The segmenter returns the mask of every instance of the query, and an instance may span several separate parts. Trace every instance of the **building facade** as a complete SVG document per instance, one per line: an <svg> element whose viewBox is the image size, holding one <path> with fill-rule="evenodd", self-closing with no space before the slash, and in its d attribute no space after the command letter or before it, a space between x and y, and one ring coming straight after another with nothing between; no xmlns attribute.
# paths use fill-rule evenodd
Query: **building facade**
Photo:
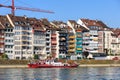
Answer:
<svg viewBox="0 0 120 80"><path fill-rule="evenodd" d="M38 55L40 59L44 59L52 57L53 58L68 59L77 60L75 59L80 59L83 57L83 53L86 51L87 51L94 56L98 56L113 55L119 55L120 53L120 30L118 29L111 29L106 26L102 21L97 20L83 19L79 19L77 23L75 20L68 20L67 24L61 21L56 21L50 22L46 19L43 19L29 18L25 16L19 16L7 15L5 16L0 16L0 54L2 55L3 53L7 54L9 59L30 59L34 58L34 55Z"/></svg>
<svg viewBox="0 0 120 80"><path fill-rule="evenodd" d="M90 32L84 32L83 34L84 36L83 37L84 41L83 39L83 44L85 45L84 50L88 51L90 53L94 55L92 56L100 56L106 53L104 51L105 48L103 43L106 43L104 39L104 31L105 33L104 29L107 28L108 28L102 21L96 20L84 19L80 19L79 21L78 19L78 24L79 24L85 27L86 28L87 27L89 31Z"/></svg>

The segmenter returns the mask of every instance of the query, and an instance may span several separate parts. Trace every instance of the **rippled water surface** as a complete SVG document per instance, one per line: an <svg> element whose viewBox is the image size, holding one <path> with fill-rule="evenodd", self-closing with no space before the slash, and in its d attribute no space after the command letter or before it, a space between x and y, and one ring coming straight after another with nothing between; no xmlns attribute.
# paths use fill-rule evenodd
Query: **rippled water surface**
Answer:
<svg viewBox="0 0 120 80"><path fill-rule="evenodd" d="M65 69L53 68L46 68L48 69L43 68L39 69L41 68L33 69L28 68L24 69L0 69L0 80L120 80L120 68L118 67L89 67L85 68L87 67L81 68L82 67L78 68Z"/></svg>

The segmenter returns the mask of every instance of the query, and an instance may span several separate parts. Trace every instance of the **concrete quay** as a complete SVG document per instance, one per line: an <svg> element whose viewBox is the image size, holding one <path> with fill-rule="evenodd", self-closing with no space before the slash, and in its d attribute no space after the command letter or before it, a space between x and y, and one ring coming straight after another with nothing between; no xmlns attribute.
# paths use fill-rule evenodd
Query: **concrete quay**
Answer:
<svg viewBox="0 0 120 80"><path fill-rule="evenodd" d="M0 65L0 68L28 68L28 66L26 65Z"/></svg>
<svg viewBox="0 0 120 80"><path fill-rule="evenodd" d="M80 65L78 66L80 67L120 67L120 64L82 64Z"/></svg>

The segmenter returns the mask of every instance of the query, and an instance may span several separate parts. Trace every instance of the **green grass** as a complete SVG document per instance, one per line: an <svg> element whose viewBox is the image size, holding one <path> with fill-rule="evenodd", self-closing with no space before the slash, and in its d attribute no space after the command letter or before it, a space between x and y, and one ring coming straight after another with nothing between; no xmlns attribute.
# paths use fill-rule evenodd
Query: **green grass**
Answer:
<svg viewBox="0 0 120 80"><path fill-rule="evenodd" d="M120 60L75 60L75 62L77 62L79 64L120 64ZM74 61L73 60L69 60L68 63L73 63ZM65 62L65 60L60 60L63 62Z"/></svg>
<svg viewBox="0 0 120 80"><path fill-rule="evenodd" d="M24 65L28 64L29 61L27 60L0 60L0 65Z"/></svg>

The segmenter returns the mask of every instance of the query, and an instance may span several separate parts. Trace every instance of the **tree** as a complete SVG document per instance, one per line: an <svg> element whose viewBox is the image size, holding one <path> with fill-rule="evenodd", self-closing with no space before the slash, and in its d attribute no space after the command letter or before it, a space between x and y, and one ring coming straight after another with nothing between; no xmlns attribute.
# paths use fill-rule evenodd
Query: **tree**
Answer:
<svg viewBox="0 0 120 80"><path fill-rule="evenodd" d="M87 56L88 58L89 52L87 51L85 51L84 50L83 55L87 60Z"/></svg>
<svg viewBox="0 0 120 80"><path fill-rule="evenodd" d="M2 54L2 59L9 59L7 54L3 53L5 54Z"/></svg>
<svg viewBox="0 0 120 80"><path fill-rule="evenodd" d="M34 54L34 59L39 59L39 55L38 54Z"/></svg>

